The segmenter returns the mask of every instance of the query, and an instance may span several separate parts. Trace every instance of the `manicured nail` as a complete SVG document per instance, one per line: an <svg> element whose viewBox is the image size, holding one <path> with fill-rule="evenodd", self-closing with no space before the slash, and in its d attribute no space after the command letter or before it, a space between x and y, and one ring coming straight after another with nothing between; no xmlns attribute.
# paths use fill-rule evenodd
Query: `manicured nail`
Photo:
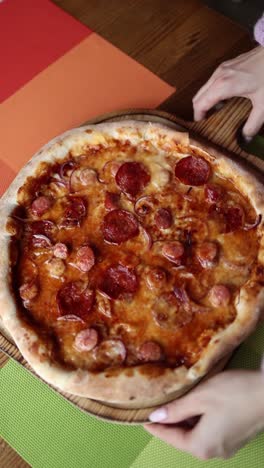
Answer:
<svg viewBox="0 0 264 468"><path fill-rule="evenodd" d="M160 422L167 418L168 414L167 409L165 408L159 408L159 409L155 411L149 415L149 420L152 422Z"/></svg>

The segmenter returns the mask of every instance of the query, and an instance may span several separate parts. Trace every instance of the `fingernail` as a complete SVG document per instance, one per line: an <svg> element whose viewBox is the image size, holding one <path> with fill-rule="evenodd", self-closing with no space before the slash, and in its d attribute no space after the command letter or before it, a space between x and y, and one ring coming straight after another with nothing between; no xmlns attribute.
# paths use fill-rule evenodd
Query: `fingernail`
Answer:
<svg viewBox="0 0 264 468"><path fill-rule="evenodd" d="M261 365L261 370L263 374L264 372L264 355L262 358Z"/></svg>
<svg viewBox="0 0 264 468"><path fill-rule="evenodd" d="M168 413L166 408L159 408L159 409L155 411L149 415L149 420L152 422L158 422L162 421L167 418L168 414Z"/></svg>
<svg viewBox="0 0 264 468"><path fill-rule="evenodd" d="M220 110L224 107L225 103L222 101L218 103L214 106L214 108L216 111Z"/></svg>
<svg viewBox="0 0 264 468"><path fill-rule="evenodd" d="M244 139L247 143L251 143L249 142L252 141L253 137L249 136L243 135Z"/></svg>

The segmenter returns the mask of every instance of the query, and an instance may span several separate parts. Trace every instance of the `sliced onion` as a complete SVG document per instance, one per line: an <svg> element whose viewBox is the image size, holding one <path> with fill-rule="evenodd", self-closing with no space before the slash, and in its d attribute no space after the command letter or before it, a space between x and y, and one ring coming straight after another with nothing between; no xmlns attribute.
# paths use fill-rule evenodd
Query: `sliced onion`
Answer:
<svg viewBox="0 0 264 468"><path fill-rule="evenodd" d="M32 220L26 218L22 218L16 215L11 215L10 217L23 223L33 222L32 221Z"/></svg>
<svg viewBox="0 0 264 468"><path fill-rule="evenodd" d="M149 250L150 250L153 244L153 241L151 236L147 230L140 224L139 223L139 227L142 234L144 238L144 240L146 244L146 249Z"/></svg>
<svg viewBox="0 0 264 468"><path fill-rule="evenodd" d="M113 298L107 294L107 293L100 289L98 289L98 292L105 298L109 300L113 300Z"/></svg>
<svg viewBox="0 0 264 468"><path fill-rule="evenodd" d="M103 314L105 316L109 318L113 317L112 316L111 309L111 303L109 299L105 294L98 290L96 296L98 308L99 312Z"/></svg>
<svg viewBox="0 0 264 468"><path fill-rule="evenodd" d="M174 293L176 297L177 300L182 304L183 308L187 312L197 313L201 313L208 312L210 308L195 303L195 302L190 299L185 289L185 287L179 287L175 286L174 289Z"/></svg>
<svg viewBox="0 0 264 468"><path fill-rule="evenodd" d="M98 176L98 181L103 184L104 184L108 183L102 178L100 174Z"/></svg>
<svg viewBox="0 0 264 468"><path fill-rule="evenodd" d="M42 240L44 240L50 247L52 244L52 243L50 239L46 236L41 234L33 234L32 238L33 237L37 239Z"/></svg>
<svg viewBox="0 0 264 468"><path fill-rule="evenodd" d="M59 169L59 174L62 180L64 179L66 175L65 174L66 169L67 171L66 167L68 166L68 170L72 169L73 170L76 164L75 162L71 161L67 161L61 165Z"/></svg>
<svg viewBox="0 0 264 468"><path fill-rule="evenodd" d="M188 296L184 287L180 287L174 286L174 288L173 290L176 297L182 304L186 304L190 302L190 298Z"/></svg>
<svg viewBox="0 0 264 468"><path fill-rule="evenodd" d="M70 315L65 315L61 316L56 320L61 321L65 321L78 322L83 322L81 323L85 322L79 317L73 314L68 314Z"/></svg>
<svg viewBox="0 0 264 468"><path fill-rule="evenodd" d="M243 228L246 232L247 231L251 230L255 228L260 224L262 219L262 215L260 213L253 224L245 224Z"/></svg>
<svg viewBox="0 0 264 468"><path fill-rule="evenodd" d="M142 196L135 202L134 206L134 210L136 214L140 216L144 216L148 214L150 212L143 213L145 212L140 212L140 208L145 204L148 206L150 206L150 211L152 211L154 206L154 202L153 197L149 196Z"/></svg>
<svg viewBox="0 0 264 468"><path fill-rule="evenodd" d="M187 272L184 265L179 266L181 267L172 267L172 269L183 270L184 271L180 271L179 274L182 277L186 278L190 278L190 279L194 278L194 274L188 271Z"/></svg>
<svg viewBox="0 0 264 468"><path fill-rule="evenodd" d="M225 258L222 258L222 264L229 269L237 273L244 274L246 274L249 269L250 265L248 264L240 265L229 261Z"/></svg>
<svg viewBox="0 0 264 468"><path fill-rule="evenodd" d="M187 194L182 194L182 196L184 199L185 200L190 201L190 202L194 200Z"/></svg>
<svg viewBox="0 0 264 468"><path fill-rule="evenodd" d="M51 182L52 182L58 185L65 187L69 184L68 183L66 180L64 180L54 177L51 178Z"/></svg>
<svg viewBox="0 0 264 468"><path fill-rule="evenodd" d="M182 195L184 199L189 201L193 201L192 197L190 196L191 190L192 192L193 187L189 187L189 188L186 192L182 193L179 194Z"/></svg>
<svg viewBox="0 0 264 468"><path fill-rule="evenodd" d="M105 184L109 182L106 178L105 176L106 176L105 172L108 168L112 178L114 179L117 172L119 168L123 163L124 162L118 161L120 162L112 160L105 163L101 171L101 173L98 177L99 182ZM112 164L116 164L117 171L111 171L111 165L114 165Z"/></svg>
<svg viewBox="0 0 264 468"><path fill-rule="evenodd" d="M81 190L76 190L73 188L74 184L74 177L76 177L76 171L80 170L78 169L74 169L71 173L69 181L69 189L71 193L72 191L72 193L80 191Z"/></svg>
<svg viewBox="0 0 264 468"><path fill-rule="evenodd" d="M184 265L177 265L179 266L174 265L172 266L170 266L170 270L176 270L177 272L183 270L187 269L186 268L186 266Z"/></svg>

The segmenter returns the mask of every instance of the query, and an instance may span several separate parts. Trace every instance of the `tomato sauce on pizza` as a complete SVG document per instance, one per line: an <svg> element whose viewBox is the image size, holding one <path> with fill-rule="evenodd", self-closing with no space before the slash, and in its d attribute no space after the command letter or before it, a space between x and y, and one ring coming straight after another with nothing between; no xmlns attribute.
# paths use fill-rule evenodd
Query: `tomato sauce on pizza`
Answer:
<svg viewBox="0 0 264 468"><path fill-rule="evenodd" d="M239 300L239 290L257 270L259 243L257 229L262 217L232 182L216 170L203 151L191 146L179 144L174 151L159 151L148 141L140 145L109 137L107 144L87 145L73 154L70 150L62 160L53 162L42 162L34 175L28 177L18 192L18 205L13 211L9 220L9 231L13 230L11 273L14 294L20 309L20 317L48 341L53 354L61 363L74 369L82 368L94 372L106 370L113 367L130 367L151 363L157 366L173 368L183 365L188 368L196 363L213 336L236 319L235 302Z"/></svg>

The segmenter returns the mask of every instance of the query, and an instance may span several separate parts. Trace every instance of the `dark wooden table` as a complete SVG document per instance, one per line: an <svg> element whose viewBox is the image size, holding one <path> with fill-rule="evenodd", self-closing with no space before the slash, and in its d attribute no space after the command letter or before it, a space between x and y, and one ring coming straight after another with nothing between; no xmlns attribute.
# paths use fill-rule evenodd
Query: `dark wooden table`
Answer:
<svg viewBox="0 0 264 468"><path fill-rule="evenodd" d="M192 97L199 88L207 79L218 64L251 48L252 42L246 30L205 6L201 0L71 0L53 0L56 4L70 13L119 48L176 88L177 90L160 108L169 112L177 112L178 116L192 121ZM0 438L0 468L23 468L29 466ZM6 364L7 359L0 351L0 367Z"/></svg>

